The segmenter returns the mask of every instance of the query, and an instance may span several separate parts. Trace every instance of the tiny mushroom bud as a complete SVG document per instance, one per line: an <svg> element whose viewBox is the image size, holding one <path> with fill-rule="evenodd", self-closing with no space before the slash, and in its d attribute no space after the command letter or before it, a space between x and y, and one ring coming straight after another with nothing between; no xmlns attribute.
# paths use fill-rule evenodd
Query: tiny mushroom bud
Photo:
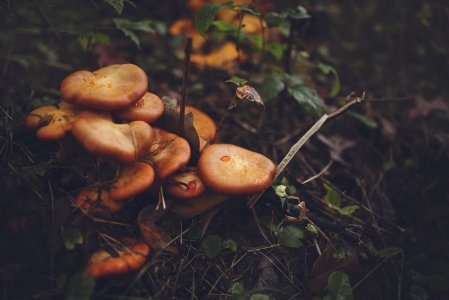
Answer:
<svg viewBox="0 0 449 300"><path fill-rule="evenodd" d="M165 190L168 195L175 197L178 199L189 199L197 197L202 194L205 190L204 184L197 174L197 168L188 168L187 170L179 172L169 177L165 184Z"/></svg>
<svg viewBox="0 0 449 300"><path fill-rule="evenodd" d="M156 170L157 178L162 180L182 168L189 161L191 153L190 146L186 140L175 134L154 127L154 142L150 149L151 155L149 158L154 164Z"/></svg>
<svg viewBox="0 0 449 300"><path fill-rule="evenodd" d="M40 127L36 132L37 137L42 140L53 141L62 139L68 131L69 132L72 128L72 124L77 116L80 112L80 110L74 106L65 102L60 102L59 107L51 106L44 106L34 110L27 115L25 122L26 127L32 129Z"/></svg>
<svg viewBox="0 0 449 300"><path fill-rule="evenodd" d="M276 168L274 163L268 158L261 154L230 144L214 144L205 148L201 154L198 163L198 172L205 185L210 188L221 193L234 195L243 194L247 194L259 191L269 187L274 176Z"/></svg>
<svg viewBox="0 0 449 300"><path fill-rule="evenodd" d="M100 278L115 275L123 274L138 270L143 266L150 251L149 245L142 243L137 244L126 247L122 250L117 251L117 257L112 256L108 251L102 250L98 251L91 256L85 269L86 273L95 278Z"/></svg>
<svg viewBox="0 0 449 300"><path fill-rule="evenodd" d="M135 121L125 124L118 124L114 123L109 113L105 113L86 111L79 115L73 124L72 132L74 137L80 142L87 151L95 155L103 158L110 159L121 162L133 162L147 154L153 140L153 130L151 126L142 121Z"/></svg>
<svg viewBox="0 0 449 300"><path fill-rule="evenodd" d="M125 109L115 111L114 114L118 118L129 121L144 121L150 123L156 120L163 114L164 110L164 105L160 97L152 93L146 93L143 97L138 100Z"/></svg>
<svg viewBox="0 0 449 300"><path fill-rule="evenodd" d="M70 103L101 110L114 110L124 108L141 98L148 91L148 78L144 71L136 65L130 64L116 64L101 68L93 72L83 70L74 72L65 78L61 85L60 90L64 100Z"/></svg>

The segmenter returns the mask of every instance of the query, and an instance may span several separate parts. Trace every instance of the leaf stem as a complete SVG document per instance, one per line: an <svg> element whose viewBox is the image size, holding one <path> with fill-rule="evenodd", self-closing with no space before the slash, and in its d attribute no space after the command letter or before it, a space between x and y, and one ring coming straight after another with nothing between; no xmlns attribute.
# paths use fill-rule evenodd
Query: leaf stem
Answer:
<svg viewBox="0 0 449 300"><path fill-rule="evenodd" d="M192 39L191 37L187 37L186 44L184 52L185 53L183 70L182 87L181 95L180 114L179 122L178 126L179 134L182 136L186 135L185 134L184 121L185 115L185 111L187 92L187 86L190 67L190 58L192 47Z"/></svg>

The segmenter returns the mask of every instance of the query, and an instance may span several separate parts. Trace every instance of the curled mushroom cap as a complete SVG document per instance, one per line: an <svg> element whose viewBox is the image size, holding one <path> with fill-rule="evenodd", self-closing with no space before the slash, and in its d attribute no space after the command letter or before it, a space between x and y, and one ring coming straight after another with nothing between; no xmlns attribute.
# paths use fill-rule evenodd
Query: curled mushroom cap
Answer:
<svg viewBox="0 0 449 300"><path fill-rule="evenodd" d="M165 185L165 190L167 194L180 199L189 199L197 197L202 194L205 190L205 185L199 177L196 168L189 168L185 171L182 171L169 177Z"/></svg>
<svg viewBox="0 0 449 300"><path fill-rule="evenodd" d="M154 141L150 150L151 156L149 157L154 164L156 170L157 178L162 180L182 168L189 161L191 153L190 147L187 141L175 134L154 127Z"/></svg>
<svg viewBox="0 0 449 300"><path fill-rule="evenodd" d="M83 70L74 72L65 78L61 85L60 90L64 100L70 103L96 109L107 110L113 110L127 107L140 98L148 91L148 80L147 76L143 70L137 66L132 64L115 64L97 70L93 72Z"/></svg>
<svg viewBox="0 0 449 300"><path fill-rule="evenodd" d="M187 113L191 112L193 115L193 125L197 132L200 139L200 152L205 147L207 143L211 141L215 138L216 132L217 127L213 119L208 116L207 114L196 108L191 106L185 106L185 112Z"/></svg>
<svg viewBox="0 0 449 300"><path fill-rule="evenodd" d="M198 172L205 185L210 188L221 193L237 195L238 194L247 194L263 190L271 184L276 168L274 163L268 158L261 154L246 149L241 147L229 144L214 144L205 148L201 154L198 163Z"/></svg>
<svg viewBox="0 0 449 300"><path fill-rule="evenodd" d="M112 119L109 113L105 113L86 111L79 115L73 124L72 131L73 135L83 146L87 151L97 156L110 159L121 162L133 162L147 154L153 140L153 130L150 125L142 121L134 121L127 124L115 124Z"/></svg>
<svg viewBox="0 0 449 300"><path fill-rule="evenodd" d="M76 205L86 214L97 215L117 214L122 208L125 200L129 199L141 193L147 189L153 184L154 178L154 171L151 165L141 162L137 162L124 168L120 173L118 179L109 186L101 188L102 187L97 187L87 188L80 191L75 200Z"/></svg>
<svg viewBox="0 0 449 300"><path fill-rule="evenodd" d="M143 243L139 243L125 248L125 249L117 251L117 257L112 256L109 252L102 250L98 251L91 256L85 270L91 277L96 278L107 277L107 276L123 274L140 269L144 264L150 252L149 246Z"/></svg>
<svg viewBox="0 0 449 300"><path fill-rule="evenodd" d="M40 127L36 132L37 137L42 140L53 141L62 139L68 131L70 131L73 123L76 117L80 112L80 110L74 106L65 102L60 102L59 107L51 106L44 106L34 110L27 115L25 122L26 127L32 129Z"/></svg>
<svg viewBox="0 0 449 300"><path fill-rule="evenodd" d="M156 95L152 93L147 92L144 96L132 104L128 107L124 109L113 112L115 116L124 120L131 121L144 121L150 123L156 120L163 114L164 110L164 105L161 99Z"/></svg>

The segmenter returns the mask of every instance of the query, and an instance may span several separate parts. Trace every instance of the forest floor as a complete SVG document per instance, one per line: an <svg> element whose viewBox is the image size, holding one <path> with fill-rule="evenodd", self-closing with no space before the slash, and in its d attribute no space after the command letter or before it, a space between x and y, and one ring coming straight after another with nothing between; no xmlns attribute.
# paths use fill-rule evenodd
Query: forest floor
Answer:
<svg viewBox="0 0 449 300"><path fill-rule="evenodd" d="M377 1L371 4L336 4L331 1L301 1L311 18L292 1L269 6L270 1L253 1L264 17L277 11L282 23L274 22L270 38L259 32L253 36L243 30L244 21L229 27L217 10L216 19L222 18L210 28L201 51L193 54L187 87L187 103L203 110L218 123L226 112L215 143L231 143L263 154L279 164L292 147L325 113L330 114L357 97L364 99L327 122L310 138L253 206L248 208L249 196L235 196L217 208L194 218L182 220L169 212L158 221L158 229L169 238L172 251L153 251L142 269L133 273L95 281L81 272L93 251L125 236L140 237L137 216L141 208L158 203L158 198L145 193L136 197L113 219L101 221L84 216L75 206L73 200L83 184L76 173L83 169L104 177L100 162L85 154L68 159L59 155L59 143L42 142L23 125L26 115L36 107L59 103L59 83L71 72L82 69L93 70L105 65L128 62L138 65L148 73L150 91L158 95L182 98L185 37L170 33L170 25L182 18L192 18L199 12L182 1L153 4L136 3L137 9L127 1L82 1L78 5L53 1L19 1L15 3L1 0L0 10L5 26L1 29L0 132L0 299L213 299L230 297L246 299L449 299L449 91L447 83L449 76L449 6L442 1ZM235 99L236 84L224 82L233 76L243 78L262 95L264 106L245 100L226 113L229 104ZM242 51L228 63L215 62L228 54L204 55L223 46L230 41ZM245 14L253 14L252 6L245 7Z"/></svg>

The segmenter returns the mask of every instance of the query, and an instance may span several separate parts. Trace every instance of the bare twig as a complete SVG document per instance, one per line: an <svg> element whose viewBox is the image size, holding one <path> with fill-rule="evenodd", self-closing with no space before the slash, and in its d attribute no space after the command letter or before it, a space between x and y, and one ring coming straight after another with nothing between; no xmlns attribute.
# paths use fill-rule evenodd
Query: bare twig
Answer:
<svg viewBox="0 0 449 300"><path fill-rule="evenodd" d="M180 114L179 125L178 129L181 136L184 136L185 131L184 128L185 106L186 105L187 89L188 79L190 67L190 58L192 47L192 39L191 37L187 37L187 39L185 49L185 53L183 70L182 89L181 95Z"/></svg>
<svg viewBox="0 0 449 300"><path fill-rule="evenodd" d="M361 97L354 97L353 98L353 94L349 95L348 98L352 97L353 99L334 112L330 114L323 114L319 120L294 144L286 155L276 169L276 172L273 181L276 180L279 175L285 168L289 164L292 159L307 141L322 127L327 120L337 117L345 111L349 109L354 105L362 102L365 98L365 93L364 91ZM265 190L253 195L246 204L250 207L253 207L254 205L263 194L266 191Z"/></svg>

